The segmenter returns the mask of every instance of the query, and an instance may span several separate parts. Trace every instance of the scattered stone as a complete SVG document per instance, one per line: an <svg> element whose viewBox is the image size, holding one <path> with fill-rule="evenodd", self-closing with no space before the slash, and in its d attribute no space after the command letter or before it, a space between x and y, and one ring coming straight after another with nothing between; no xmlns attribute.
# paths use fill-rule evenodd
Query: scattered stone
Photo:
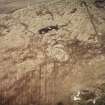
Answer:
<svg viewBox="0 0 105 105"><path fill-rule="evenodd" d="M58 102L57 105L65 105L61 102Z"/></svg>
<svg viewBox="0 0 105 105"><path fill-rule="evenodd" d="M59 29L57 25L55 26L50 26L43 28L38 31L40 33L38 34L43 34L47 33L52 30L55 29L53 30L58 30Z"/></svg>
<svg viewBox="0 0 105 105"><path fill-rule="evenodd" d="M65 62L69 59L69 55L67 53L62 47L65 47L62 45L56 45L52 47L49 47L47 50L48 53L47 53L49 57L50 57L55 60L61 62Z"/></svg>
<svg viewBox="0 0 105 105"><path fill-rule="evenodd" d="M94 3L97 8L105 8L105 0L96 0Z"/></svg>
<svg viewBox="0 0 105 105"><path fill-rule="evenodd" d="M73 10L69 13L75 13L77 10L77 8L76 8L72 9Z"/></svg>

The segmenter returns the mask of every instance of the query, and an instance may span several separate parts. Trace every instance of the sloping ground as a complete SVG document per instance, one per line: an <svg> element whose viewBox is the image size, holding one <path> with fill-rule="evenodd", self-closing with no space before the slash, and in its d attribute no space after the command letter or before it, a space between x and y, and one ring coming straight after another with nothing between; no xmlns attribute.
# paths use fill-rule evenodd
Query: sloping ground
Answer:
<svg viewBox="0 0 105 105"><path fill-rule="evenodd" d="M76 103L71 103L72 99L71 98L73 92L84 89L95 90L96 97L92 101L99 99L100 95L98 96L97 90L103 90L100 88L98 89L99 86L105 82L105 70L104 72L105 66L105 33L105 20L104 9L97 8L91 3L87 1L89 8L90 12L92 15L97 33L95 32L94 27L89 16L87 9L85 5L79 5L81 4L78 0L72 1L67 0L67 1L60 0L60 1L46 3L44 1L41 5L37 4L29 8L24 8L16 11L10 14L4 14L0 15L0 105L43 105L47 104L49 105L54 104L62 105L74 104Z"/></svg>

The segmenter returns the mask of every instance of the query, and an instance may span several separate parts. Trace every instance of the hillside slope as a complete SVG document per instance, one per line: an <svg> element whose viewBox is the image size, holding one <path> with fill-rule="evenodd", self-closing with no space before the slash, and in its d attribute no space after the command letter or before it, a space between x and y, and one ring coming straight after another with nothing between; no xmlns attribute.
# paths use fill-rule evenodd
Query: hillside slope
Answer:
<svg viewBox="0 0 105 105"><path fill-rule="evenodd" d="M71 0L62 1L64 0L51 1L46 1L34 4L28 7L17 10L12 13L6 14L0 14L0 104L3 105L52 105L57 105L55 104L61 105L76 104L72 102L72 95L76 92L83 90L95 91L95 96L92 100L97 105L97 101L103 94L100 93L101 89L101 85L105 83L105 70L104 72L105 66L105 29L104 31L105 25L105 9L96 7L94 3L87 0L86 2L88 6L85 5L84 2L82 3L78 0ZM87 105L87 99L85 104Z"/></svg>

